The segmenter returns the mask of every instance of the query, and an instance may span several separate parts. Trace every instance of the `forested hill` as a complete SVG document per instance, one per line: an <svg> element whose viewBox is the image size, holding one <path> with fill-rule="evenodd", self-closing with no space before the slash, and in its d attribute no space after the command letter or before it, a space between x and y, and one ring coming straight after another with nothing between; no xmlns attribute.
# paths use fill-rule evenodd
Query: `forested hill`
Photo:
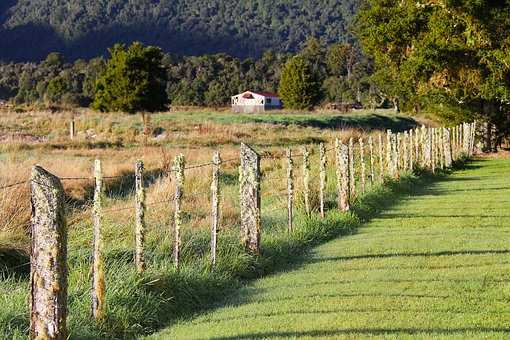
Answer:
<svg viewBox="0 0 510 340"><path fill-rule="evenodd" d="M1 0L0 5L0 60L9 61L43 60L49 52L61 52L70 60L93 57L105 53L106 49L117 42L130 42L136 40L160 46L167 52L186 55L197 55L224 52L237 57L258 57L266 49L294 52L307 37L316 36L328 42L349 40L348 26L361 0L161 0L108 0L94 1L72 0Z"/></svg>

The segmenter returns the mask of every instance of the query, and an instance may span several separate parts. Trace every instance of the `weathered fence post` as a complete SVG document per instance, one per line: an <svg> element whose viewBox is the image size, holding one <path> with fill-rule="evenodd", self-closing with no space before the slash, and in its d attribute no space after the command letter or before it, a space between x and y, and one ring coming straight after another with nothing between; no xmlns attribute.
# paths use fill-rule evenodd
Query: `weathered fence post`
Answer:
<svg viewBox="0 0 510 340"><path fill-rule="evenodd" d="M349 167L348 172L350 177L349 181L350 191L350 197L353 201L356 197L356 188L355 169L355 165L354 156L355 158L354 152L355 154L353 138L351 137L349 140L348 150L349 160L348 165Z"/></svg>
<svg viewBox="0 0 510 340"><path fill-rule="evenodd" d="M324 143L320 143L319 147L320 159L319 169L320 173L320 208L320 214L323 219L325 216L325 199L326 179L327 181L326 174L326 166L327 162L326 155L326 149Z"/></svg>
<svg viewBox="0 0 510 340"><path fill-rule="evenodd" d="M451 134L451 130L447 128L444 128L443 131L444 135L443 140L444 138L444 147L445 161L445 165L448 169L452 166L453 160L452 141Z"/></svg>
<svg viewBox="0 0 510 340"><path fill-rule="evenodd" d="M175 175L174 214L174 264L176 269L179 269L180 265L181 239L182 215L182 202L184 194L185 165L185 159L183 154L176 156L174 160L173 171Z"/></svg>
<svg viewBox="0 0 510 340"><path fill-rule="evenodd" d="M402 147L403 151L403 162L402 167L403 171L408 171L409 169L409 150L408 146L409 142L409 135L408 131L405 131L403 137L402 143L403 143Z"/></svg>
<svg viewBox="0 0 510 340"><path fill-rule="evenodd" d="M412 172L414 171L414 132L411 128L411 130L409 130L409 171Z"/></svg>
<svg viewBox="0 0 510 340"><path fill-rule="evenodd" d="M292 152L290 148L286 150L287 162L287 207L288 227L288 231L292 233L293 227L293 206L294 184L293 176L294 168L293 170L294 164L292 157Z"/></svg>
<svg viewBox="0 0 510 340"><path fill-rule="evenodd" d="M67 277L68 273L67 260L67 228L65 216L65 199L63 187L59 179L39 166L35 166L32 171L31 178L31 199L32 205L31 228L31 253L30 266L31 270L30 279L30 306L31 310L30 323L30 339L54 339L63 340L68 338L67 325Z"/></svg>
<svg viewBox="0 0 510 340"><path fill-rule="evenodd" d="M220 172L221 158L219 152L215 152L213 158L211 188L211 263L213 267L216 265L217 253L217 237L219 229L220 217L220 195L221 195L219 182Z"/></svg>
<svg viewBox="0 0 510 340"><path fill-rule="evenodd" d="M146 268L144 253L145 233L146 226L145 221L146 204L145 199L145 191L143 179L144 165L142 161L137 161L135 165L135 215L135 263L138 273L144 272Z"/></svg>
<svg viewBox="0 0 510 340"><path fill-rule="evenodd" d="M253 254L260 254L261 215L260 208L261 203L260 192L260 157L255 151L246 144L242 143L240 155L241 159L240 178L240 198L241 216L242 240L246 250Z"/></svg>
<svg viewBox="0 0 510 340"><path fill-rule="evenodd" d="M75 121L74 117L72 117L70 123L69 129L70 137L71 140L74 140L75 134Z"/></svg>
<svg viewBox="0 0 510 340"><path fill-rule="evenodd" d="M392 168L391 173L393 178L399 178L399 160L398 139L398 135L392 133L391 138L391 142L392 158L391 156L392 162Z"/></svg>
<svg viewBox="0 0 510 340"><path fill-rule="evenodd" d="M436 153L437 149L436 144L436 137L435 128L431 128L431 167L432 173L435 173L436 167Z"/></svg>
<svg viewBox="0 0 510 340"><path fill-rule="evenodd" d="M384 161L384 147L383 140L381 132L378 136L379 158L378 156L379 164L379 178L380 182L383 182L384 178L384 168L385 170Z"/></svg>
<svg viewBox="0 0 510 340"><path fill-rule="evenodd" d="M341 143L338 138L336 141L336 153L337 177L338 199L338 206L341 211L345 212L350 210L350 186L349 163L349 150L348 146Z"/></svg>
<svg viewBox="0 0 510 340"><path fill-rule="evenodd" d="M387 172L390 176L394 176L393 171L392 152L393 147L392 138L392 131L387 129L386 153L386 158Z"/></svg>
<svg viewBox="0 0 510 340"><path fill-rule="evenodd" d="M373 139L371 135L369 138L369 144L370 162L370 181L371 185L373 185L375 181L374 159L373 140Z"/></svg>
<svg viewBox="0 0 510 340"><path fill-rule="evenodd" d="M366 175L365 154L365 150L364 145L363 138L359 137L360 155L360 169L361 167L360 174L360 181L361 193L364 194L366 190Z"/></svg>
<svg viewBox="0 0 510 340"><path fill-rule="evenodd" d="M305 147L302 148L303 160L303 189L305 209L306 214L309 215L311 214L310 199L310 155L308 149Z"/></svg>
<svg viewBox="0 0 510 340"><path fill-rule="evenodd" d="M102 205L103 185L101 165L100 159L95 161L94 171L95 185L93 211L93 255L92 274L93 278L92 287L92 312L93 318L97 321L102 321L104 317L104 303L106 284L105 285L104 264L102 256L103 248L101 231L102 217Z"/></svg>

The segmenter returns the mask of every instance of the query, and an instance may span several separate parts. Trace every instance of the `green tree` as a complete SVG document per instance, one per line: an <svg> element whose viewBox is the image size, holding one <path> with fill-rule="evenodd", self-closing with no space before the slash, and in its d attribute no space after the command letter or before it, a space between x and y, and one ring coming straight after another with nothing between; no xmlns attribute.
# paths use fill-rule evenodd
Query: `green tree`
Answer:
<svg viewBox="0 0 510 340"><path fill-rule="evenodd" d="M166 88L166 70L161 66L163 54L160 48L150 46L145 48L140 42L135 42L128 48L118 44L109 49L110 57L103 72L96 82L95 96L93 104L93 108L103 111L121 111L131 113L148 111L152 112L164 109L167 103Z"/></svg>
<svg viewBox="0 0 510 340"><path fill-rule="evenodd" d="M320 97L320 87L310 66L302 56L295 56L287 61L283 68L279 88L279 93L286 108L297 109L309 109L316 105Z"/></svg>
<svg viewBox="0 0 510 340"><path fill-rule="evenodd" d="M49 81L49 82L46 88L46 94L45 92L46 99L48 102L53 104L56 103L60 102L62 98L67 91L68 89L67 85L65 81L62 77L56 77Z"/></svg>

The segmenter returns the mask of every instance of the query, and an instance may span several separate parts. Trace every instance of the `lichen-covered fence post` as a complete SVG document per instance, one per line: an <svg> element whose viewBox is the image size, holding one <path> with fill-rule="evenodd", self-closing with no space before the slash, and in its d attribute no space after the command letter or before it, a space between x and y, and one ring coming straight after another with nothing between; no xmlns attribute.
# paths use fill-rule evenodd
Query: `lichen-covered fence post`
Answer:
<svg viewBox="0 0 510 340"><path fill-rule="evenodd" d="M437 149L436 144L436 136L435 129L433 128L430 129L431 133L431 167L432 173L435 173L436 167L436 153Z"/></svg>
<svg viewBox="0 0 510 340"><path fill-rule="evenodd" d="M146 267L144 252L145 234L146 228L145 217L146 207L145 196L146 198L143 179L144 165L142 161L137 161L135 165L135 263L138 273L142 273L145 271Z"/></svg>
<svg viewBox="0 0 510 340"><path fill-rule="evenodd" d="M410 129L412 130L409 130L409 143L408 148L409 146L409 165L408 170L411 172L415 171L414 170L414 160L415 156L414 151L414 130Z"/></svg>
<svg viewBox="0 0 510 340"><path fill-rule="evenodd" d="M311 213L310 198L310 155L309 150L305 147L302 148L303 162L303 166L302 170L303 174L303 190L305 209L305 213L308 215L312 214Z"/></svg>
<svg viewBox="0 0 510 340"><path fill-rule="evenodd" d="M70 139L73 140L74 140L75 136L75 120L73 116L70 121L69 127Z"/></svg>
<svg viewBox="0 0 510 340"><path fill-rule="evenodd" d="M370 182L372 187L375 181L375 177L374 160L373 140L372 136L370 136L368 141L369 145L370 169Z"/></svg>
<svg viewBox="0 0 510 340"><path fill-rule="evenodd" d="M335 145L336 153L336 167L337 177L338 199L338 205L340 210L345 212L350 210L350 192L349 157L349 146L342 144L338 138Z"/></svg>
<svg viewBox="0 0 510 340"><path fill-rule="evenodd" d="M380 182L383 182L384 178L384 171L385 167L384 164L384 146L383 141L382 134L379 134L378 137L378 147L379 151L378 155L379 167L379 178Z"/></svg>
<svg viewBox="0 0 510 340"><path fill-rule="evenodd" d="M360 185L361 193L364 194L366 190L366 173L365 154L365 150L363 138L359 137L360 155Z"/></svg>
<svg viewBox="0 0 510 340"><path fill-rule="evenodd" d="M470 149L470 153L469 154L471 158L474 154L476 134L476 128L477 124L476 121L471 124L471 140Z"/></svg>
<svg viewBox="0 0 510 340"><path fill-rule="evenodd" d="M415 146L415 164L418 165L420 164L421 157L420 150L422 150L421 145L422 147L422 143L420 143L421 133L420 135L420 131L417 127L414 134L415 136L414 148Z"/></svg>
<svg viewBox="0 0 510 340"><path fill-rule="evenodd" d="M288 227L288 231L292 233L293 227L293 207L294 185L294 181L293 177L294 169L294 163L292 157L292 152L290 148L286 150L287 166L287 209Z"/></svg>
<svg viewBox="0 0 510 340"><path fill-rule="evenodd" d="M439 148L438 152L440 160L440 165L441 169L444 169L445 167L445 155L446 157L445 150L444 131L442 128L438 128L440 129L437 129L438 139L438 148Z"/></svg>
<svg viewBox="0 0 510 340"><path fill-rule="evenodd" d="M403 162L402 167L403 171L408 171L409 169L409 133L406 131L405 131L403 136L403 140L401 141L403 145L402 144L403 154Z"/></svg>
<svg viewBox="0 0 510 340"><path fill-rule="evenodd" d="M326 167L327 163L326 154L326 149L324 143L320 143L319 147L320 161L319 168L320 186L319 190L320 198L320 212L321 218L325 218L325 199L326 179L327 181L326 174Z"/></svg>
<svg viewBox="0 0 510 340"><path fill-rule="evenodd" d="M390 150L391 148L391 154L392 154L390 158L392 163L391 166L391 174L393 178L398 178L399 176L399 158L398 141L397 137L399 137L395 134L391 134L391 145Z"/></svg>
<svg viewBox="0 0 510 340"><path fill-rule="evenodd" d="M67 277L68 273L67 258L67 228L65 216L65 197L63 188L59 179L39 166L35 166L32 171L31 178L31 200L32 206L31 227L30 294L30 339L54 339L63 340L68 338L67 323Z"/></svg>
<svg viewBox="0 0 510 340"><path fill-rule="evenodd" d="M240 173L240 198L241 218L242 240L246 250L251 253L258 255L260 251L261 217L260 204L261 206L260 189L260 156L250 147L242 142L240 156L241 160Z"/></svg>
<svg viewBox="0 0 510 340"><path fill-rule="evenodd" d="M349 141L348 150L349 160L348 164L349 168L348 171L350 177L349 181L350 191L350 198L353 200L357 199L356 198L356 189L355 168L355 152L353 138L350 138Z"/></svg>
<svg viewBox="0 0 510 340"><path fill-rule="evenodd" d="M430 164L431 156L431 147L430 130L424 126L422 126L421 131L421 138L420 145L422 145L421 150L422 150L421 165L424 168L430 168L431 162Z"/></svg>
<svg viewBox="0 0 510 340"><path fill-rule="evenodd" d="M391 130L387 130L386 141L386 167L388 175L393 177L393 171L392 152L392 145L393 147L392 138L392 132Z"/></svg>
<svg viewBox="0 0 510 340"><path fill-rule="evenodd" d="M211 194L211 264L213 267L216 265L217 255L217 237L219 229L220 217L220 187L219 182L220 172L221 158L219 152L215 152L213 157L212 166Z"/></svg>
<svg viewBox="0 0 510 340"><path fill-rule="evenodd" d="M443 135L444 143L445 164L445 165L448 169L452 166L453 160L452 141L451 134L452 129L444 128L443 131L444 137Z"/></svg>
<svg viewBox="0 0 510 340"><path fill-rule="evenodd" d="M176 269L180 268L181 239L182 217L182 202L184 194L185 166L185 158L182 154L175 157L174 162L173 169L172 169L175 176L174 217L174 264Z"/></svg>
<svg viewBox="0 0 510 340"><path fill-rule="evenodd" d="M94 167L95 188L94 195L94 200L92 216L93 222L93 235L92 278L92 312L93 318L97 321L102 321L104 317L104 302L106 285L105 283L103 253L103 245L101 232L102 216L102 206L103 184L101 165L101 161L96 159Z"/></svg>

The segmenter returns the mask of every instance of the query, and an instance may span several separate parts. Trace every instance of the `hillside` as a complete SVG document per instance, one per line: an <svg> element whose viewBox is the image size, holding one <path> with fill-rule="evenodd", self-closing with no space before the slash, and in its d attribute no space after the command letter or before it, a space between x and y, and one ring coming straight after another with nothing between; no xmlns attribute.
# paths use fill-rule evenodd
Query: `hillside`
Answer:
<svg viewBox="0 0 510 340"><path fill-rule="evenodd" d="M195 55L223 52L239 57L258 57L266 48L278 51L295 51L308 36L318 36L327 42L349 40L348 26L361 0L330 0L318 2L311 0L242 0L238 1L214 0L160 0L144 1L110 0L85 2L78 0L8 0L0 4L0 60L11 61L41 60L51 51L63 52L68 59L89 58L105 53L106 48L117 42L129 42L136 40L161 46L165 51L178 54Z"/></svg>

